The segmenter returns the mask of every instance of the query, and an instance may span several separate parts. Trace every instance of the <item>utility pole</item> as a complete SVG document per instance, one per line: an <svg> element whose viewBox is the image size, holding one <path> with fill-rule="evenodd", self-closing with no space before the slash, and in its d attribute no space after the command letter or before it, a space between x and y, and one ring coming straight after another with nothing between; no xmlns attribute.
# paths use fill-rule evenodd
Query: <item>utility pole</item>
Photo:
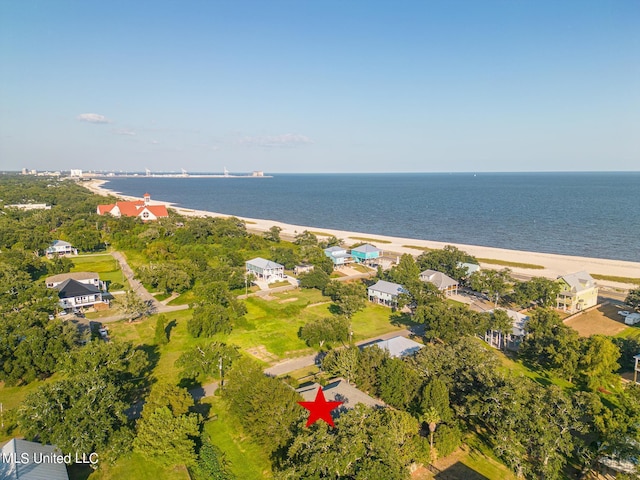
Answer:
<svg viewBox="0 0 640 480"><path fill-rule="evenodd" d="M220 384L221 388L224 384L223 373L223 362L222 355L219 359L219 367L221 382Z"/></svg>

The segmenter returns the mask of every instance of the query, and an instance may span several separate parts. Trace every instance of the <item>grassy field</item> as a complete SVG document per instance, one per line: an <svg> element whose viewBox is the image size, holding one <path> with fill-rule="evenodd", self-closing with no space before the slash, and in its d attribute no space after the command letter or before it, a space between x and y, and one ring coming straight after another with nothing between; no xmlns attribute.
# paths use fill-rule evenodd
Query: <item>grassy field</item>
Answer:
<svg viewBox="0 0 640 480"><path fill-rule="evenodd" d="M433 250L433 249L426 247L419 246L413 245L401 245L405 248L409 248L418 250L425 251L425 252Z"/></svg>
<svg viewBox="0 0 640 480"><path fill-rule="evenodd" d="M562 388L563 389L568 389L573 388L573 384L547 371L543 370L534 369L526 365L519 360L513 360L503 353L495 349L495 351L506 370L517 376L521 375L529 378L542 385L548 385L553 384Z"/></svg>
<svg viewBox="0 0 640 480"><path fill-rule="evenodd" d="M477 258L478 262L487 263L487 264L503 266L508 267L512 267L528 269L544 269L545 267L540 265L525 263L507 261L495 259L483 258Z"/></svg>
<svg viewBox="0 0 640 480"><path fill-rule="evenodd" d="M256 480L272 478L271 465L269 458L258 444L252 441L248 436L244 434L242 428L237 419L230 414L224 401L219 397L212 397L206 400L211 404L211 415L215 418L205 423L205 432L209 434L212 441L224 454L224 458L233 474L239 479Z"/></svg>
<svg viewBox="0 0 640 480"><path fill-rule="evenodd" d="M90 480L173 480L189 480L190 476L185 466L180 466L173 468L162 466L137 453L131 453L129 456L119 459L115 465L101 464L100 468L88 476L79 476L74 478L87 478Z"/></svg>
<svg viewBox="0 0 640 480"><path fill-rule="evenodd" d="M364 311L362 311L355 314L352 319L352 331L354 332L353 339L355 342L387 333L401 330L405 327L399 326L395 326L390 323L390 317L392 313L391 309L380 305L368 304Z"/></svg>
<svg viewBox="0 0 640 480"><path fill-rule="evenodd" d="M640 278L632 277L622 277L609 275L595 274L591 274L592 277L597 280L614 281L612 282L626 283L640 285Z"/></svg>
<svg viewBox="0 0 640 480"><path fill-rule="evenodd" d="M349 237L350 239L363 241L367 242L371 242L387 244L393 243L390 241L380 239L364 237Z"/></svg>
<svg viewBox="0 0 640 480"><path fill-rule="evenodd" d="M108 254L103 255L93 255L69 257L73 262L74 265L71 271L74 272L95 272L99 274L100 280L105 281L121 283L128 289L128 282L125 280L117 262L112 256Z"/></svg>

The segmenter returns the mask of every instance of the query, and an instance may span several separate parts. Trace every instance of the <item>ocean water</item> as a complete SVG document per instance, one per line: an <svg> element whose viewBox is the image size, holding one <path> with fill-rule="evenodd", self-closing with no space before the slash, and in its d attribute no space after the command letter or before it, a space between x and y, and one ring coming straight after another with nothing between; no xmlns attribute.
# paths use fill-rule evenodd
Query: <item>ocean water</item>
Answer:
<svg viewBox="0 0 640 480"><path fill-rule="evenodd" d="M510 249L635 261L640 261L640 172L626 173L484 173L428 174L424 173L398 174L274 174L273 178L177 178L143 177L111 179L104 187L121 193L141 197L147 190L154 199L172 202L183 207L247 217L270 219L294 224L438 241L498 247Z"/></svg>

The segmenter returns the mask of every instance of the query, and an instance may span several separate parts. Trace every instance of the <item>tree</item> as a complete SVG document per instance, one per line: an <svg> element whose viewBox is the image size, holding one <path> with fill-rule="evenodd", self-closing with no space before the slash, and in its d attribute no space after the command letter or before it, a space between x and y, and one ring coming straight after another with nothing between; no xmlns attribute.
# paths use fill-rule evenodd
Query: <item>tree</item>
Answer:
<svg viewBox="0 0 640 480"><path fill-rule="evenodd" d="M117 300L118 308L132 320L147 314L149 310L149 305L143 300L133 291L128 291L123 295L119 296Z"/></svg>
<svg viewBox="0 0 640 480"><path fill-rule="evenodd" d="M634 289L630 290L625 300L625 303L629 305L635 310L640 310L640 288L636 288L638 289Z"/></svg>
<svg viewBox="0 0 640 480"><path fill-rule="evenodd" d="M420 274L420 270L413 256L408 254L403 254L400 259L399 264L387 272L388 278L392 281L405 286L411 283L417 282Z"/></svg>
<svg viewBox="0 0 640 480"><path fill-rule="evenodd" d="M425 386L422 393L420 405L420 408L423 413L427 412L430 408L434 408L442 422L447 422L453 420L453 412L450 406L449 391L445 383L438 378L432 378Z"/></svg>
<svg viewBox="0 0 640 480"><path fill-rule="evenodd" d="M366 305L366 288L362 283L356 282L350 283L338 283L339 287L335 295L335 299L334 301L341 314L348 318L350 318L359 311L364 309Z"/></svg>
<svg viewBox="0 0 640 480"><path fill-rule="evenodd" d="M514 300L522 305L526 305L532 303L542 307L550 307L554 305L557 297L561 289L561 285L557 282L543 277L533 277L530 281L518 283L514 286Z"/></svg>
<svg viewBox="0 0 640 480"><path fill-rule="evenodd" d="M498 332L499 337L498 340L498 344L499 348L506 349L506 336L512 333L513 329L513 321L505 310L501 309L495 309L490 315L489 329L492 336L494 332Z"/></svg>
<svg viewBox="0 0 640 480"><path fill-rule="evenodd" d="M378 372L379 382L379 395L382 400L396 408L407 409L416 397L420 384L418 372L410 368L408 364L397 358L387 358L383 363Z"/></svg>
<svg viewBox="0 0 640 480"><path fill-rule="evenodd" d="M506 268L499 271L493 270L484 270L476 272L470 276L470 280L472 288L477 291L482 292L487 292L489 298L494 299L494 306L496 306L500 300L509 290L511 283L510 270Z"/></svg>
<svg viewBox="0 0 640 480"><path fill-rule="evenodd" d="M339 376L345 378L348 383L355 379L358 369L359 351L358 347L350 346L350 347L338 350L332 350L325 356L322 362L323 369L335 376Z"/></svg>
<svg viewBox="0 0 640 480"><path fill-rule="evenodd" d="M301 246L310 245L314 246L318 244L318 240L315 234L314 234L306 230L301 233L295 236L294 244Z"/></svg>
<svg viewBox="0 0 640 480"><path fill-rule="evenodd" d="M434 250L423 253L417 259L417 263L421 271L429 269L441 272L459 281L467 276L467 270L459 265L462 263L471 263L478 264L477 260L472 256L454 246L448 245L440 250Z"/></svg>
<svg viewBox="0 0 640 480"><path fill-rule="evenodd" d="M488 327L488 323L486 315L471 311L466 305L450 304L443 301L439 301L421 307L417 309L414 315L414 321L425 324L425 337L432 339L439 339L445 342L452 343L457 341L463 336L468 336L485 333Z"/></svg>
<svg viewBox="0 0 640 480"><path fill-rule="evenodd" d="M617 362L620 357L620 351L610 338L602 335L594 335L587 338L585 347L580 358L579 366L581 371L582 381L588 389L593 390L601 386L609 384L614 382L619 384L619 377L614 373L618 370L620 366Z"/></svg>
<svg viewBox="0 0 640 480"><path fill-rule="evenodd" d="M421 417L423 422L425 422L428 426L430 434L430 448L433 453L433 436L437 426L442 420L437 410L433 407L428 407L424 412Z"/></svg>
<svg viewBox="0 0 640 480"><path fill-rule="evenodd" d="M281 239L280 237L280 233L282 230L282 228L274 225L268 231L264 232L263 237L268 241L270 241L276 243L280 243Z"/></svg>
<svg viewBox="0 0 640 480"><path fill-rule="evenodd" d="M232 311L219 305L205 305L195 308L191 319L187 321L187 331L194 337L198 337L202 336L209 337L219 333L230 333L233 327L233 323Z"/></svg>
<svg viewBox="0 0 640 480"><path fill-rule="evenodd" d="M299 277L300 287L305 288L315 288L321 291L326 287L330 280L329 275L322 269L318 268L306 273L301 274Z"/></svg>
<svg viewBox="0 0 640 480"><path fill-rule="evenodd" d="M174 416L186 415L194 405L194 400L190 393L185 388L181 388L173 384L165 382L161 382L153 385L143 407L142 416L144 417L149 415L159 408L167 407Z"/></svg>
<svg viewBox="0 0 640 480"><path fill-rule="evenodd" d="M49 274L54 275L64 273L68 273L73 266L73 262L69 259L65 257L62 257L56 254L47 265L47 270Z"/></svg>
<svg viewBox="0 0 640 480"><path fill-rule="evenodd" d="M212 444L209 436L203 433L200 438L200 442L201 446L198 455L197 464L193 467L189 469L189 471L193 480L233 480L234 476L227 471L227 463L225 460L224 454L219 448Z"/></svg>
<svg viewBox="0 0 640 480"><path fill-rule="evenodd" d="M37 436L40 442L55 444L65 453L100 451L106 447L117 430L125 425L126 419L123 413L127 405L123 401L118 387L106 381L103 377L90 374L82 374L72 378L44 384L34 392L28 395L19 408L18 412L20 429L29 440Z"/></svg>
<svg viewBox="0 0 640 480"><path fill-rule="evenodd" d="M154 341L156 345L164 345L168 343L169 339L166 330L167 318L162 314L157 317L156 323L155 336Z"/></svg>
<svg viewBox="0 0 640 480"><path fill-rule="evenodd" d="M273 261L283 265L287 270L292 270L299 261L298 257L292 248L284 247L276 247L271 249L271 257Z"/></svg>
<svg viewBox="0 0 640 480"><path fill-rule="evenodd" d="M350 325L349 319L345 317L334 316L332 317L318 319L307 323L300 329L299 336L310 346L318 345L319 347L323 346L325 342L344 342L349 339Z"/></svg>
<svg viewBox="0 0 640 480"><path fill-rule="evenodd" d="M230 369L234 361L241 357L237 346L229 345L218 342L212 342L206 345L197 345L191 349L185 352L176 360L175 365L182 369L182 373L185 378L199 378L214 377L219 378L221 368L223 374Z"/></svg>

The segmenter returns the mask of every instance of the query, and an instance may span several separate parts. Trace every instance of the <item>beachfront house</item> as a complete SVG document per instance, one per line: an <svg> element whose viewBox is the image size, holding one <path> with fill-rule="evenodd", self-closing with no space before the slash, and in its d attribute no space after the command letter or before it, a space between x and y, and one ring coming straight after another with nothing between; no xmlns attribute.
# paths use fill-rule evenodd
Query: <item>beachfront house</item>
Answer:
<svg viewBox="0 0 640 480"><path fill-rule="evenodd" d="M491 330L487 331L484 336L484 340L492 347L502 350L507 349L513 351L517 351L526 334L525 326L529 320L529 316L513 310L507 309L501 309L504 310L512 321L512 327L511 331L507 333ZM487 313L493 314L494 310L487 310Z"/></svg>
<svg viewBox="0 0 640 480"><path fill-rule="evenodd" d="M458 287L458 282L445 274L431 269L421 272L419 277L421 281L431 283L437 287L444 295L449 296L457 293Z"/></svg>
<svg viewBox="0 0 640 480"><path fill-rule="evenodd" d="M368 288L368 298L370 302L396 308L398 304L398 295L406 292L403 286L399 284L382 280L380 280L376 283Z"/></svg>
<svg viewBox="0 0 640 480"><path fill-rule="evenodd" d="M382 251L373 245L369 244L365 244L351 249L350 253L353 258L355 262L359 263L368 264L374 263L374 260L378 259L382 255Z"/></svg>
<svg viewBox="0 0 640 480"><path fill-rule="evenodd" d="M386 408L385 403L370 396L350 384L344 378L337 378L332 380L322 388L318 383L314 383L295 389L305 401L314 401L318 392L321 387L326 401L340 401L344 403L332 411L332 417L335 418L350 409L354 409L357 404L362 404L368 407L375 408Z"/></svg>
<svg viewBox="0 0 640 480"><path fill-rule="evenodd" d="M574 313L591 307L597 305L598 297L598 288L593 278L585 271L575 273L563 276L557 279L561 286L561 290L557 297L557 308L565 312Z"/></svg>
<svg viewBox="0 0 640 480"><path fill-rule="evenodd" d="M75 248L68 242L61 240L55 240L45 251L46 257L51 257L56 255L60 256L71 255L77 255L79 251Z"/></svg>
<svg viewBox="0 0 640 480"><path fill-rule="evenodd" d="M465 262L458 262L456 266L462 269L466 272L464 275L465 278L469 278L472 274L480 271L481 267L477 264Z"/></svg>
<svg viewBox="0 0 640 480"><path fill-rule="evenodd" d="M114 204L105 204L96 206L98 215L102 215L109 214L116 217L126 216L139 218L143 221L154 221L160 218L168 217L168 212L165 205L152 205L150 202L150 194L145 192L143 200L129 201L119 201Z"/></svg>
<svg viewBox="0 0 640 480"><path fill-rule="evenodd" d="M324 250L325 255L333 262L334 269L336 269L353 262L352 256L348 253L346 249L340 246L333 246L325 249Z"/></svg>
<svg viewBox="0 0 640 480"><path fill-rule="evenodd" d="M247 274L253 274L256 280L266 282L267 284L284 280L286 277L284 273L284 266L275 262L258 257L245 262Z"/></svg>
<svg viewBox="0 0 640 480"><path fill-rule="evenodd" d="M67 469L64 461L54 461L62 455L60 449L54 445L46 445L17 438L12 438L3 445L0 454L0 478L7 480L69 480Z"/></svg>
<svg viewBox="0 0 640 480"><path fill-rule="evenodd" d="M412 355L418 352L424 345L402 336L398 336L385 340L377 340L372 343L364 345L364 347L368 347L375 346L388 352L391 358L401 358Z"/></svg>

